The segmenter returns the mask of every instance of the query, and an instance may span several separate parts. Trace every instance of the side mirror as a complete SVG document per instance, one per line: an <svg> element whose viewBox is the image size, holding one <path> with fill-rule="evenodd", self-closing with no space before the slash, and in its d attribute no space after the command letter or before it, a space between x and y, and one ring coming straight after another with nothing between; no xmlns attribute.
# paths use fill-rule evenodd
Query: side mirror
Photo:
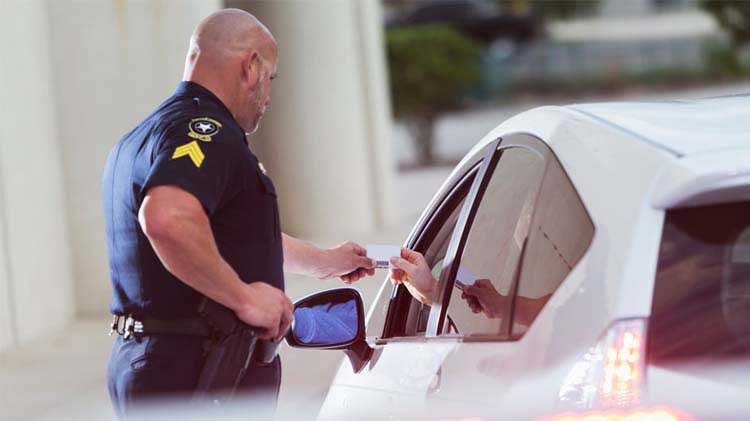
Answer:
<svg viewBox="0 0 750 421"><path fill-rule="evenodd" d="M348 357L355 372L359 372L369 360L373 352L365 340L365 318L362 299L360 293L354 288L338 288L312 294L295 302L294 321L286 336L287 343L292 347L301 348L326 349L343 349Z"/></svg>

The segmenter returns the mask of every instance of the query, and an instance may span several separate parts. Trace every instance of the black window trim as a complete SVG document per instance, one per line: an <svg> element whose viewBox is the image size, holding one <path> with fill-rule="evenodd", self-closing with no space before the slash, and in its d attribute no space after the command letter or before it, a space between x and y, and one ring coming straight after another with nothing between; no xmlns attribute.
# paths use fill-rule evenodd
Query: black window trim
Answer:
<svg viewBox="0 0 750 421"><path fill-rule="evenodd" d="M450 296L446 291L452 291L453 285L451 278L456 276L458 265L454 263L463 252L468 236L467 227L471 227L478 208L478 204L489 182L489 176L493 173L499 159L498 148L502 142L502 137L491 143L484 156L477 174L465 200L452 234L446 254L443 260L439 283L442 287L438 292L438 296L434 303L432 304L425 336L430 337L438 336L437 332L442 332Z"/></svg>
<svg viewBox="0 0 750 421"><path fill-rule="evenodd" d="M471 185L468 181L475 177L481 162L481 157L448 189L446 194L440 199L412 236L405 241L405 248L418 249L426 239L437 234L436 227L435 220L444 217L443 213L447 211L452 212L453 207L448 205L464 199L462 193L464 189L470 189ZM403 285L398 285L392 289L382 334L377 340L379 343L397 339L401 340L405 338L423 338L423 336L395 336L394 330L400 327L402 331L405 326L397 326L398 316L399 311L408 310L411 300L411 295Z"/></svg>

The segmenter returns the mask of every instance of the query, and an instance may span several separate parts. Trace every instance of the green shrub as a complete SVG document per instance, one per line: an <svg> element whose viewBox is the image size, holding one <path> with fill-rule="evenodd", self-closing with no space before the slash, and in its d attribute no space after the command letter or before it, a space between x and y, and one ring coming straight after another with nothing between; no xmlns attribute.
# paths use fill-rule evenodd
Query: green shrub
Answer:
<svg viewBox="0 0 750 421"><path fill-rule="evenodd" d="M704 45L704 62L707 75L714 77L733 77L740 76L747 73L739 59L739 57L733 45L711 40Z"/></svg>
<svg viewBox="0 0 750 421"><path fill-rule="evenodd" d="M435 118L441 113L457 109L463 105L467 93L476 85L480 78L480 64L481 48L473 41L450 27L441 25L426 25L407 28L395 28L387 30L386 37L387 53L393 109L397 117L405 120L417 144L421 163L426 164L432 161L432 132Z"/></svg>

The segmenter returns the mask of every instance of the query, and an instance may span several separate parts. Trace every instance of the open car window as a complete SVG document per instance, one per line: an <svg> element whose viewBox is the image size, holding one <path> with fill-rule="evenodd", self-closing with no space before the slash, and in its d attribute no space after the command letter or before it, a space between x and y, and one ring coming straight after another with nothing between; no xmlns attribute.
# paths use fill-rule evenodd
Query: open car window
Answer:
<svg viewBox="0 0 750 421"><path fill-rule="evenodd" d="M439 276L443 261L456 223L469 189L472 184L477 171L477 165L469 170L446 196L420 229L408 246L423 254L435 277ZM381 338L424 336L431 307L423 304L414 298L403 285L396 286L390 295L383 294L377 305L383 312L384 323Z"/></svg>

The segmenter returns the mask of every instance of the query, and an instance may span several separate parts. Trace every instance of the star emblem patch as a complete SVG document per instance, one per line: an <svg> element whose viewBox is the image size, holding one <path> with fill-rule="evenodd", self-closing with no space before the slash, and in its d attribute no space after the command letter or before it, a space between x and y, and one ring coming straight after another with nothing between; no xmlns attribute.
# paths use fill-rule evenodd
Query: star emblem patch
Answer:
<svg viewBox="0 0 750 421"><path fill-rule="evenodd" d="M192 119L189 124L189 131L188 136L205 142L210 142L213 136L217 134L222 126L220 122L214 119L206 117Z"/></svg>

